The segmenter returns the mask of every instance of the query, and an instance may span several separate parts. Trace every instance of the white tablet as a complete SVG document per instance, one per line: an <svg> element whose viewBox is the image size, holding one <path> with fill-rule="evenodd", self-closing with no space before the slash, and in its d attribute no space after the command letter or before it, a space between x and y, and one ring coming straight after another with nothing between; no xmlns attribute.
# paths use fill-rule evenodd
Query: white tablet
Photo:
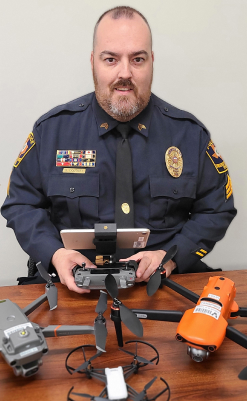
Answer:
<svg viewBox="0 0 247 401"><path fill-rule="evenodd" d="M77 250L78 249L97 249L93 242L95 235L95 229L65 229L60 231L60 234L65 248ZM151 230L144 228L133 228L129 229L125 229L117 229L117 238L116 247L119 248L129 249L130 248L139 248L137 249L145 248Z"/></svg>

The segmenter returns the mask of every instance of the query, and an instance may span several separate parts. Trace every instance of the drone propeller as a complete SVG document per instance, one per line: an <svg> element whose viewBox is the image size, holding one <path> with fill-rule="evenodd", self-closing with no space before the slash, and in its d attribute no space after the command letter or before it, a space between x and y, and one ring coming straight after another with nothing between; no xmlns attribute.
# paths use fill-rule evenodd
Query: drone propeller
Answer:
<svg viewBox="0 0 247 401"><path fill-rule="evenodd" d="M94 327L96 343L96 348L101 351L105 352L105 348L107 333L107 331L105 323L106 321L103 315L103 314L107 308L107 293L103 291L100 291L100 296L95 311L98 315L94 322Z"/></svg>
<svg viewBox="0 0 247 401"><path fill-rule="evenodd" d="M102 314L106 311L107 307L107 293L101 290L100 292L100 296L95 310L96 313L100 313Z"/></svg>
<svg viewBox="0 0 247 401"><path fill-rule="evenodd" d="M163 265L170 261L176 254L178 249L177 245L173 245L167 252L160 264L154 273L151 275L149 280L147 284L147 293L150 297L151 296L157 291L161 283L161 276L165 271Z"/></svg>
<svg viewBox="0 0 247 401"><path fill-rule="evenodd" d="M152 364L154 363L144 358L137 355L137 342L136 344L136 352L135 354L122 348L120 348L118 349L134 357L138 362L146 364Z"/></svg>
<svg viewBox="0 0 247 401"><path fill-rule="evenodd" d="M238 378L241 380L247 380L247 367L246 367L239 373Z"/></svg>
<svg viewBox="0 0 247 401"><path fill-rule="evenodd" d="M87 360L81 365L76 369L75 369L73 373L75 373L82 370L86 370L88 366L89 365L90 365L92 360L93 360L102 354L102 352L99 352L94 355L88 360Z"/></svg>
<svg viewBox="0 0 247 401"><path fill-rule="evenodd" d="M39 272L42 278L47 282L46 287L46 293L50 308L51 311L57 307L57 289L53 282L52 281L51 277L46 270L39 261L36 265Z"/></svg>
<svg viewBox="0 0 247 401"><path fill-rule="evenodd" d="M134 356L134 360L135 358L138 362L148 364L152 364L154 363L148 360L133 353L121 348L118 349L132 356Z"/></svg>
<svg viewBox="0 0 247 401"><path fill-rule="evenodd" d="M121 301L117 299L118 294L118 290L117 283L113 275L109 274L108 274L105 279L105 285L107 290L109 294L113 299L113 304L118 308L119 308L120 313L120 317L123 322L132 333L139 337L143 337L143 329L142 325L140 321L134 313L124 305Z"/></svg>
<svg viewBox="0 0 247 401"><path fill-rule="evenodd" d="M154 377L150 382L146 384L143 391L137 395L134 399L134 401L142 401L146 399L146 392L152 385L157 378L158 377Z"/></svg>
<svg viewBox="0 0 247 401"><path fill-rule="evenodd" d="M80 393L72 392L74 388L74 385L69 391L67 398L67 399L72 401L72 399L70 397L71 394L86 398L90 398L93 401L110 401L106 398L95 396L93 396L89 394L84 393Z"/></svg>
<svg viewBox="0 0 247 401"><path fill-rule="evenodd" d="M73 392L70 394L76 395L82 397L89 398L93 401L106 401L107 399L102 397L94 396L92 396L88 394L78 393Z"/></svg>

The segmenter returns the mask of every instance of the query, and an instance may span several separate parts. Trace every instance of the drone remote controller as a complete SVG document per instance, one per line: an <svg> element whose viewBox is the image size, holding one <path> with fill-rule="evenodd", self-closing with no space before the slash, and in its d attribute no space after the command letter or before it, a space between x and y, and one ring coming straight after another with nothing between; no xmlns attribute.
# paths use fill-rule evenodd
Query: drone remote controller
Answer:
<svg viewBox="0 0 247 401"><path fill-rule="evenodd" d="M73 272L76 285L81 288L86 289L105 289L105 279L108 274L112 274L116 280L118 288L127 288L132 287L135 283L137 264L134 260L126 262L116 262L111 265L111 267L86 268L84 263L81 268L79 265L74 267Z"/></svg>

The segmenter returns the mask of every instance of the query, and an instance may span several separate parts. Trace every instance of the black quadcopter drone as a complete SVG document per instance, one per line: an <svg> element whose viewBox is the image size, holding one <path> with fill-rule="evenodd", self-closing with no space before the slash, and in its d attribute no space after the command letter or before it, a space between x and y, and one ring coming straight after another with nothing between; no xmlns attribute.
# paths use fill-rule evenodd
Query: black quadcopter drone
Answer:
<svg viewBox="0 0 247 401"><path fill-rule="evenodd" d="M105 279L105 286L109 294L113 300L113 304L111 306L111 313L110 317L114 323L119 347L123 347L123 339L122 335L121 320L130 331L138 337L143 337L143 328L142 324L136 315L132 310L128 309L118 298L118 288L117 283L113 275L108 274Z"/></svg>
<svg viewBox="0 0 247 401"><path fill-rule="evenodd" d="M125 344L135 343L135 353L119 348L120 351L124 352L133 357L131 364L110 369L106 368L97 369L92 366L92 361L103 353L99 351L87 360L86 357L85 351L91 347L95 347L92 345L86 345L76 348L69 353L66 359L66 368L71 375L75 373L85 374L89 378L93 377L105 383L105 387L97 397L89 394L74 392L74 386L69 391L67 397L67 401L74 401L73 396L88 398L95 401L116 400L125 400L130 399L134 401L153 401L160 397L162 394L167 393L167 401L170 399L170 389L168 384L161 376L160 380L166 385L164 389L150 399L147 395L147 391L153 384L156 381L157 377L155 377L145 385L143 390L139 393L124 381L134 373L138 373L138 369L155 362L156 366L159 361L159 355L157 349L152 345L146 342L139 340L131 341L126 342ZM143 344L152 348L156 355L151 360L141 357L137 353L138 344ZM84 362L79 367L74 368L68 364L70 357L74 352L79 350L83 352Z"/></svg>
<svg viewBox="0 0 247 401"><path fill-rule="evenodd" d="M108 274L105 279L105 286L107 291L113 300L113 304L111 306L111 320L114 322L117 339L119 347L123 347L123 342L121 322L125 324L130 331L138 337L143 337L143 327L140 321L132 310L128 309L118 298L118 286L115 278L112 274ZM165 269L163 266L173 258L176 255L178 247L175 245L170 248L162 260L160 264L153 274L150 276L150 280L147 284L147 291L148 295L153 295L158 289L162 284L162 277L165 277Z"/></svg>
<svg viewBox="0 0 247 401"><path fill-rule="evenodd" d="M57 307L57 289L53 283L50 276L39 261L37 265L40 275L47 281L45 293L30 304L22 309L16 304L8 299L0 300L0 351L4 359L13 369L16 376L20 375L28 377L37 373L42 362L42 356L48 352L48 348L45 337L50 337L65 336L83 334L94 334L96 341L96 348L100 351L105 351L105 347L107 331L103 314L106 308L106 294L101 294L95 311L98 315L94 322L94 326L72 325L50 325L46 327L41 327L37 324L29 321L27 316L47 300L51 311Z"/></svg>

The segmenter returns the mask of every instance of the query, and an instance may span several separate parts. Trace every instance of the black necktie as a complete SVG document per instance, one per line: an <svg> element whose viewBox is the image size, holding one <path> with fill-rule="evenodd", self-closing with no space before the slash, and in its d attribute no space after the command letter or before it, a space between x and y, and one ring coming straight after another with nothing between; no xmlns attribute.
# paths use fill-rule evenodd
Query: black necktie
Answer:
<svg viewBox="0 0 247 401"><path fill-rule="evenodd" d="M134 228L134 208L133 197L132 174L132 166L131 151L128 139L128 135L131 129L131 127L126 123L121 123L116 127L117 131L122 135L118 140L116 158L116 184L115 207L115 221L118 228Z"/></svg>

